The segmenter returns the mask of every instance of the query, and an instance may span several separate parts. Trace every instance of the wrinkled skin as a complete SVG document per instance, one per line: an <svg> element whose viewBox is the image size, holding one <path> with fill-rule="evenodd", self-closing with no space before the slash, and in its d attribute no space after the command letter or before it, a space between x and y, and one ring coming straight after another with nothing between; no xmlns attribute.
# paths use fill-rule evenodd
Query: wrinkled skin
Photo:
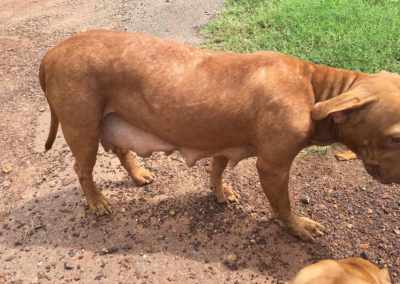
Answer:
<svg viewBox="0 0 400 284"><path fill-rule="evenodd" d="M112 211L107 200L95 184L92 175L99 143L116 154L132 179L139 185L151 182L155 178L152 174L136 165L132 151L145 158L157 151L168 153L179 151L191 167L200 158L213 157L210 173L210 187L214 192L218 203L235 202L238 196L230 186L223 183L222 174L228 163L235 164L246 157L257 156L257 169L262 187L271 206L273 218L279 220L288 231L306 241L314 241L314 237L322 235L322 226L311 219L295 215L291 210L288 189L290 167L295 157L303 147L314 144L344 143L357 153L373 176L383 182L400 182L399 148L400 88L400 76L388 73L368 74L343 70L309 63L281 53L265 52L243 54L208 51L141 34L107 31L89 31L68 39L48 52L42 60L39 77L51 110L51 127L45 149L51 149L60 122L65 139L75 158L75 169L91 212L101 215Z"/></svg>
<svg viewBox="0 0 400 284"><path fill-rule="evenodd" d="M359 82L359 84L353 91L350 101L342 102L343 105L356 102L357 106L354 110L351 106L345 106L347 109L337 112L330 113L336 120L340 135L340 141L353 150L362 161L368 173L383 184L394 183L400 183L400 76L396 74L385 72L381 72ZM314 112L322 107L321 103L316 105Z"/></svg>

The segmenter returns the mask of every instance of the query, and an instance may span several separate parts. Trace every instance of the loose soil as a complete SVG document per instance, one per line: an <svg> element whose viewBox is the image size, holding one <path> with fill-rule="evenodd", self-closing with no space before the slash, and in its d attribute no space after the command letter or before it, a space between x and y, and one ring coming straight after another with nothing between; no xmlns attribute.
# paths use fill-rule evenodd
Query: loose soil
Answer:
<svg viewBox="0 0 400 284"><path fill-rule="evenodd" d="M216 203L208 187L207 160L200 161L194 168L187 168L179 154L168 157L158 154L139 162L157 175L156 182L139 188L129 179L115 156L100 151L94 179L112 203L114 214L100 218L89 214L72 166L73 158L60 132L52 150L44 154L43 150L49 124L49 115L46 102L38 84L38 66L45 51L67 37L82 30L105 27L121 30L147 32L198 46L202 39L197 32L221 7L221 1L169 0L139 1L117 0L3 0L0 4L0 70L2 85L0 92L0 283L63 283L72 282L93 283L285 283L303 266L321 259L363 256L382 267L388 267L395 282L399 283L400 267L400 195L399 186L385 186L378 183L366 174L360 162L356 160L341 162L335 160L333 153L344 149L337 146L327 153L313 152L300 154L293 165L290 184L292 204L295 212L321 222L326 228L325 235L314 244L302 242L284 231L278 224L269 220L270 210L257 178L254 159L245 160L225 173L225 180L235 188L241 198L238 203L222 206Z"/></svg>

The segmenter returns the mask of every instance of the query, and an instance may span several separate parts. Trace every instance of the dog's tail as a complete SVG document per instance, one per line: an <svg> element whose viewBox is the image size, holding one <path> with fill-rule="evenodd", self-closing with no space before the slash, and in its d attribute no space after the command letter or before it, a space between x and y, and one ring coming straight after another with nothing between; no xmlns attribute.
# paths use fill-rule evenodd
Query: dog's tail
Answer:
<svg viewBox="0 0 400 284"><path fill-rule="evenodd" d="M40 66L39 73L39 79L41 87L45 95L48 102L51 113L51 123L49 132L47 140L45 144L45 150L48 151L52 146L55 140L57 134L59 123L59 121L57 116L50 102L47 97L46 92L45 67L44 69L44 59L43 59Z"/></svg>

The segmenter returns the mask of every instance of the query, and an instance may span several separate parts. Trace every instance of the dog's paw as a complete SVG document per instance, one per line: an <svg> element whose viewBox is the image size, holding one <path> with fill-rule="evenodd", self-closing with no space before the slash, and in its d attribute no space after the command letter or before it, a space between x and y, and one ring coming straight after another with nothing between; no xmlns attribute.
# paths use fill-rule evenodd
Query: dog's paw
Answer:
<svg viewBox="0 0 400 284"><path fill-rule="evenodd" d="M132 174L132 177L136 184L139 185L139 186L148 184L154 181L154 177L155 178L153 174L147 170L142 168L139 168L136 172Z"/></svg>
<svg viewBox="0 0 400 284"><path fill-rule="evenodd" d="M90 213L95 214L99 216L112 213L111 207L106 198L100 191L94 196L87 200L89 208Z"/></svg>
<svg viewBox="0 0 400 284"><path fill-rule="evenodd" d="M284 225L289 232L296 236L305 241L315 242L314 237L318 237L323 235L322 231L324 228L322 225L306 217L300 217L293 214L289 219L283 222Z"/></svg>
<svg viewBox="0 0 400 284"><path fill-rule="evenodd" d="M223 184L221 188L217 188L214 190L216 198L218 203L223 204L225 204L229 202L236 202L238 201L238 197L236 193L232 188L231 186L224 184Z"/></svg>

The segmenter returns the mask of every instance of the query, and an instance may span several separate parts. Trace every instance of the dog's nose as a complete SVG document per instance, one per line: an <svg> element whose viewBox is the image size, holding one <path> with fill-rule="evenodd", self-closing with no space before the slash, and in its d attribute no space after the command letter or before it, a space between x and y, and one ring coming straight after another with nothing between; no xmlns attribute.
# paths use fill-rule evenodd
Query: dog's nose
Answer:
<svg viewBox="0 0 400 284"><path fill-rule="evenodd" d="M379 166L374 164L364 164L364 165L366 169L369 174L375 177L379 176Z"/></svg>

